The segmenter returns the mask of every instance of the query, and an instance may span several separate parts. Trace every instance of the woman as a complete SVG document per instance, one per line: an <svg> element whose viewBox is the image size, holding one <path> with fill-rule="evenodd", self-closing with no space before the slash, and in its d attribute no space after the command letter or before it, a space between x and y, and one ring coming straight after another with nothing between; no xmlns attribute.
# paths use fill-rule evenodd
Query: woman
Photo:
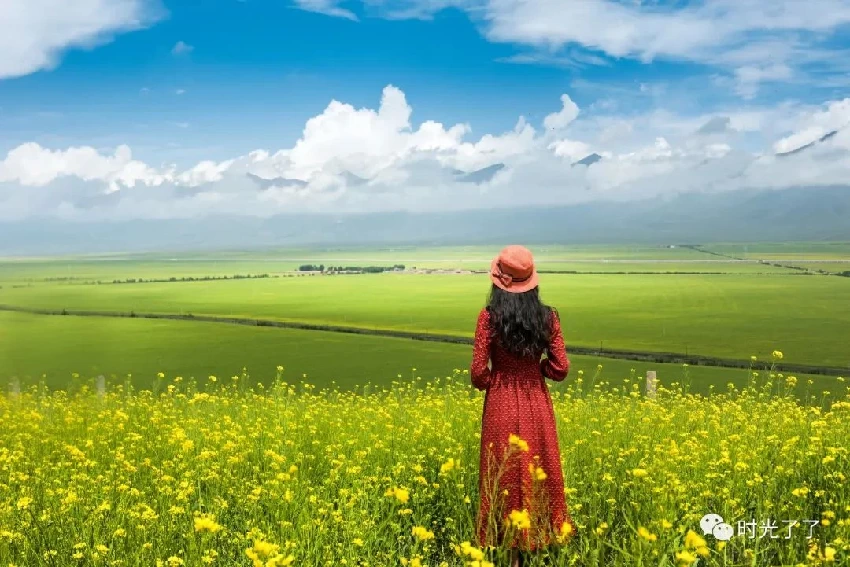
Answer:
<svg viewBox="0 0 850 567"><path fill-rule="evenodd" d="M519 565L519 549L536 550L555 541L564 542L577 532L567 509L554 412L545 377L560 382L568 375L569 364L557 312L539 301L538 278L531 252L522 246L508 246L493 260L490 273L492 287L488 306L479 313L470 372L472 384L478 389L486 391L482 420L479 490L478 537L480 546L499 546L509 537L508 545L512 548L512 565Z"/></svg>

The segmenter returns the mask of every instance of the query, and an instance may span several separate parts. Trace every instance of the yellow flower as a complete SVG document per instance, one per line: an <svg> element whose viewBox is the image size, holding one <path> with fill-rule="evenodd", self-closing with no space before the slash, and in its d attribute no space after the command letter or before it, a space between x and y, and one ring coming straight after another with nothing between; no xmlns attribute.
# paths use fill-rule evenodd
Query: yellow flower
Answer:
<svg viewBox="0 0 850 567"><path fill-rule="evenodd" d="M636 468L631 471L632 475L636 477L637 478L642 478L647 476L648 475L648 471L644 469L640 468Z"/></svg>
<svg viewBox="0 0 850 567"><path fill-rule="evenodd" d="M684 551L676 552L675 557L678 565L683 566L689 566L697 561L697 556L687 551L683 550Z"/></svg>
<svg viewBox="0 0 850 567"><path fill-rule="evenodd" d="M514 434L509 434L509 444L510 446L518 449L523 452L527 452L529 449L527 442L519 437L518 435Z"/></svg>
<svg viewBox="0 0 850 567"><path fill-rule="evenodd" d="M195 532L204 532L215 533L221 530L222 526L215 522L214 516L210 515L200 515L194 518L194 528Z"/></svg>
<svg viewBox="0 0 850 567"><path fill-rule="evenodd" d="M449 471L453 470L457 465L457 464L454 458L449 458L447 462L441 465L441 473L446 473Z"/></svg>
<svg viewBox="0 0 850 567"><path fill-rule="evenodd" d="M692 530L688 530L688 531L685 537L685 546L690 549L694 549L700 547L705 547L706 543L705 539L698 534Z"/></svg>
<svg viewBox="0 0 850 567"><path fill-rule="evenodd" d="M27 497L23 497L17 500L16 506L18 510L26 510L30 506L32 502L32 498Z"/></svg>
<svg viewBox="0 0 850 567"><path fill-rule="evenodd" d="M472 561L481 562L484 558L484 553L479 549L473 546L467 541L460 543L460 553L468 556Z"/></svg>
<svg viewBox="0 0 850 567"><path fill-rule="evenodd" d="M780 360L783 358L783 354L782 352L778 350L774 350L772 354L773 358Z"/></svg>
<svg viewBox="0 0 850 567"><path fill-rule="evenodd" d="M521 511L513 510L508 516L507 523L515 528L520 530L529 529L531 525L530 517L528 511L525 510Z"/></svg>
<svg viewBox="0 0 850 567"><path fill-rule="evenodd" d="M661 523L663 529L668 529L672 528L673 524L667 520L665 518Z"/></svg>
<svg viewBox="0 0 850 567"><path fill-rule="evenodd" d="M421 541L430 540L434 539L434 533L421 526L414 526L412 529L412 535Z"/></svg>
<svg viewBox="0 0 850 567"><path fill-rule="evenodd" d="M364 541L360 538L354 538L352 541L353 544L359 547L361 547L364 545Z"/></svg>
<svg viewBox="0 0 850 567"><path fill-rule="evenodd" d="M534 463L529 463L529 471L533 479L537 481L543 481L548 477L544 470L540 467L535 467Z"/></svg>
<svg viewBox="0 0 850 567"><path fill-rule="evenodd" d="M836 550L832 547L828 546L824 549L823 560L826 562L831 562L835 561Z"/></svg>
<svg viewBox="0 0 850 567"><path fill-rule="evenodd" d="M599 524L595 530L597 534L598 535L602 535L609 526L606 522L603 522Z"/></svg>
<svg viewBox="0 0 850 567"><path fill-rule="evenodd" d="M407 489L395 487L387 490L384 496L394 497L402 503L407 503L409 499L409 492Z"/></svg>
<svg viewBox="0 0 850 567"><path fill-rule="evenodd" d="M558 531L556 539L560 543L565 543L573 532L573 528L571 524L565 520Z"/></svg>
<svg viewBox="0 0 850 567"><path fill-rule="evenodd" d="M656 535L651 533L646 527L640 526L638 529L638 536L647 541L653 542L656 541L657 537Z"/></svg>

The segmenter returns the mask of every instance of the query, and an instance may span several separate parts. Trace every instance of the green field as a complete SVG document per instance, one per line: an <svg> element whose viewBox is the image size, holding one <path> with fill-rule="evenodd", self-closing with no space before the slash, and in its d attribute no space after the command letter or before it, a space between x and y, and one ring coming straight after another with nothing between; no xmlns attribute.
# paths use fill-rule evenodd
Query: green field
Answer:
<svg viewBox="0 0 850 567"><path fill-rule="evenodd" d="M850 354L845 347L850 326L850 310L838 306L850 306L850 280L831 276L693 275L559 275L541 274L541 292L545 300L561 310L567 344L646 351L690 353L742 359L755 355L764 358L777 348L785 353L787 362L850 368ZM340 276L310 276L262 280L104 285L57 285L0 289L0 304L57 309L79 309L238 316L470 336L478 311L485 303L489 282L484 275L435 275L379 274Z"/></svg>
<svg viewBox="0 0 850 567"><path fill-rule="evenodd" d="M122 384L129 373L137 387L150 388L159 372L167 373L169 379L179 376L204 380L211 374L226 380L246 369L254 381L269 383L275 375L277 365L284 366L286 379L349 389L368 384L387 384L396 380L405 382L419 378L429 381L468 367L471 357L469 346L329 332L254 327L205 322L167 321L101 317L62 317L0 312L0 329L4 329L0 351L0 366L9 377L17 377L24 387L43 380L50 386L66 387L102 374L112 383ZM652 363L571 355L571 380L578 378L581 370L588 385L599 372L596 381L622 385L626 378L642 382L647 370L655 370L661 383L667 385L688 383L692 392L707 394L713 384L716 391L725 389L729 382L742 389L750 378L748 370ZM809 378L813 382L809 391L841 393L845 385L832 376L808 376L799 374L796 394L805 398ZM80 380L71 378L75 372Z"/></svg>
<svg viewBox="0 0 850 567"><path fill-rule="evenodd" d="M822 260L826 261L835 260L850 260L850 243L842 242L808 242L806 243L763 243L713 244L704 246L704 249L734 257L756 260L760 259L769 260Z"/></svg>
<svg viewBox="0 0 850 567"><path fill-rule="evenodd" d="M264 275L281 277L297 273L300 266L306 263L332 265L375 265L387 267L393 265L392 261L349 260L332 263L322 260L299 261L284 258L280 260L256 261L221 260L216 262L200 261L101 261L97 262L55 261L40 262L0 260L0 286L72 284L111 283L115 280L137 279L160 280L172 278L232 277L236 275ZM688 261L675 260L671 261L577 260L568 262L556 261L540 264L539 269L544 272L560 272L630 274L650 273L669 274L683 273L696 274L735 274L800 275L791 269L753 262L739 262L700 258ZM404 265L411 270L435 270L488 271L489 261L470 261L417 262Z"/></svg>
<svg viewBox="0 0 850 567"><path fill-rule="evenodd" d="M0 304L32 308L241 317L373 329L408 331L470 337L478 310L485 304L489 283L484 274L393 273L352 275L292 275L301 263L333 265L395 265L484 270L499 247L287 250L158 255L0 260ZM541 274L542 299L560 309L567 346L692 354L748 361L752 354L765 361L776 348L785 354L782 362L850 369L850 352L846 351L850 315L850 281L843 277L798 274L795 270L727 260L692 249L657 247L534 247L540 269L609 272L600 274ZM236 375L245 367L256 379L267 379L278 364L286 367L288 377L349 388L368 382L385 384L392 380L440 376L469 364L470 346L352 334L195 322L101 317L63 317L0 312L0 379L18 377L26 383L45 375L51 385L67 384L73 372L88 377L101 374L120 380L129 373L141 384L149 383L159 371L172 376ZM664 383L683 380L683 366L572 355L575 376L580 368L588 379L602 363L603 380L617 381L655 369ZM749 379L747 370L692 366L688 371L694 392L707 392L710 385L722 390L728 382L741 386ZM218 277L269 273L269 279L85 284L94 281ZM806 248L785 250L806 261L812 255L840 255L848 246L816 245ZM813 390L836 390L835 377L813 377ZM662 273L676 271L722 271L720 275ZM750 245L759 253L781 250L781 246ZM807 377L799 373L800 388L808 385ZM609 273L650 270L651 274Z"/></svg>
<svg viewBox="0 0 850 567"><path fill-rule="evenodd" d="M816 272L820 271L837 274L838 273L850 272L850 260L846 260L844 261L823 262L821 261L796 261L784 262L783 265L793 267L805 269L809 271Z"/></svg>

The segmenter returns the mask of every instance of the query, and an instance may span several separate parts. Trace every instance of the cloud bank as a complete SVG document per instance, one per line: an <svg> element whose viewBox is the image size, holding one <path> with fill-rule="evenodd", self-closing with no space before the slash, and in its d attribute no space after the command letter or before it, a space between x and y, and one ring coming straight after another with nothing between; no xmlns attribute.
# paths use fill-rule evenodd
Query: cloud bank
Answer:
<svg viewBox="0 0 850 567"><path fill-rule="evenodd" d="M276 150L259 149L221 162L203 161L184 171L172 166L153 166L135 158L130 147L122 145L107 153L90 147L51 149L29 142L12 149L0 163L0 221L44 216L83 220L112 219L193 218L222 212L262 217L289 212L439 211L529 205L562 205L603 200L626 201L686 192L717 192L748 188L772 188L846 184L850 174L850 98L814 107L794 107L693 117L679 117L656 113L631 118L597 115L585 116L567 93L537 127L520 117L511 131L474 137L469 124L445 125L429 119L415 125L411 120L413 111L400 88L386 86L377 109L357 108L334 99L321 114L308 120L293 147ZM776 136L758 152L746 148L745 136L753 132Z"/></svg>

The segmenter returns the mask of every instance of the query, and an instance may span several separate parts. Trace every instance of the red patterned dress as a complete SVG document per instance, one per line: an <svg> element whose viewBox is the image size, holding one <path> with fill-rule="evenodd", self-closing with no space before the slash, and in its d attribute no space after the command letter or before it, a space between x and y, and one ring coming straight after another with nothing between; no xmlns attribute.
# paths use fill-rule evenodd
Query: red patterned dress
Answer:
<svg viewBox="0 0 850 567"><path fill-rule="evenodd" d="M569 363L558 317L553 311L552 334L546 357L518 357L491 340L490 312L483 308L478 317L470 374L473 387L486 391L482 419L479 488L478 539L481 546L498 546L510 533L510 546L531 550L549 545L557 535L562 534L562 542L576 532L576 527L567 509L554 411L545 378L561 381L568 375Z"/></svg>

